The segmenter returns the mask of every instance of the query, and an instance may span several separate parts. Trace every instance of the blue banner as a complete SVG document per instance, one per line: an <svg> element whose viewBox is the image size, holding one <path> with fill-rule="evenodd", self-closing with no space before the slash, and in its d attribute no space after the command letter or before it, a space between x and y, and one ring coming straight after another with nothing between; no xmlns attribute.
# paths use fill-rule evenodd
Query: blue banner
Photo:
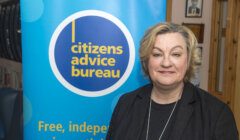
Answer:
<svg viewBox="0 0 240 140"><path fill-rule="evenodd" d="M165 21L166 13L166 0L147 0L143 1L131 0L90 0L86 1L76 0L21 0L21 20L22 34L23 56L23 75L24 107L24 140L104 140L109 126L109 122L114 108L120 96L125 93L133 90L149 82L141 70L140 61L138 52L140 40L146 29L159 22Z"/></svg>

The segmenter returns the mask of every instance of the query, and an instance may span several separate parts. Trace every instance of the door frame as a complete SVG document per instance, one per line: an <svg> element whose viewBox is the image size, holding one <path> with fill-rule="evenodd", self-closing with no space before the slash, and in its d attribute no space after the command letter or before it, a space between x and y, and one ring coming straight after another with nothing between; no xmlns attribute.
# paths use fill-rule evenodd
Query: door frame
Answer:
<svg viewBox="0 0 240 140"><path fill-rule="evenodd" d="M167 7L166 20L167 22L171 22L172 12L172 0L167 0Z"/></svg>

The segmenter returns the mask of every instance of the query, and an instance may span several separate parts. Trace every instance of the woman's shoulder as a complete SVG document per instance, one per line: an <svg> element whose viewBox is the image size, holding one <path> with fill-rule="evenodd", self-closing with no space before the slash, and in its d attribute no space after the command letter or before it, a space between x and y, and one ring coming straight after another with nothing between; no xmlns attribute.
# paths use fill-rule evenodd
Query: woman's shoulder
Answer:
<svg viewBox="0 0 240 140"><path fill-rule="evenodd" d="M135 102L139 99L143 98L147 99L147 98L151 91L152 87L151 83L146 85L142 86L134 90L129 92L122 95L121 96L117 103L116 107L115 108L115 112L119 112L117 113L120 114L118 117L122 118L121 117L121 115L125 114L129 111L134 103Z"/></svg>
<svg viewBox="0 0 240 140"><path fill-rule="evenodd" d="M136 98L143 98L148 96L149 95L150 95L152 88L152 84L147 84L145 85L144 85L140 87L139 87L136 89L132 91L128 92L124 94L120 97L120 100L129 101L134 100Z"/></svg>
<svg viewBox="0 0 240 140"><path fill-rule="evenodd" d="M201 103L202 109L209 113L209 115L213 117L214 118L218 118L220 114L226 113L230 115L231 114L232 116L232 112L230 108L227 104L211 94L211 93L207 91L197 87L195 87L196 91L197 91L196 93L198 97L198 101Z"/></svg>
<svg viewBox="0 0 240 140"><path fill-rule="evenodd" d="M196 91L198 97L199 97L201 102L205 103L205 104L210 106L210 105L214 107L220 107L220 108L227 105L227 104L222 101L216 97L214 96L209 92L198 87L195 87L197 91L197 93Z"/></svg>
<svg viewBox="0 0 240 140"><path fill-rule="evenodd" d="M238 134L236 124L233 113L229 106L225 103L219 99L214 96L210 93L197 87L196 86L197 93L199 97L201 105L202 111L204 117L205 115L205 120L207 120L210 122L207 124L211 124L212 131L214 132L216 139L238 139Z"/></svg>

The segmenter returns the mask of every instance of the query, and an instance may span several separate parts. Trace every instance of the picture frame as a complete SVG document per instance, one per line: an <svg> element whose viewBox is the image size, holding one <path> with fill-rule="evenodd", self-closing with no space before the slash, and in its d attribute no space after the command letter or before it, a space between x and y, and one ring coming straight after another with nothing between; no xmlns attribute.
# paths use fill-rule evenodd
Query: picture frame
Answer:
<svg viewBox="0 0 240 140"><path fill-rule="evenodd" d="M198 23L182 23L182 25L187 27L188 28L193 32L197 39L198 43L203 43L204 39L204 27L205 25L201 23L200 24Z"/></svg>
<svg viewBox="0 0 240 140"><path fill-rule="evenodd" d="M203 50L202 46L197 46L196 49L197 47L197 51L199 56L201 60L202 63L203 52ZM201 63L199 64L197 65L201 65Z"/></svg>
<svg viewBox="0 0 240 140"><path fill-rule="evenodd" d="M203 0L186 0L185 16L185 17L192 18L201 18L202 16Z"/></svg>

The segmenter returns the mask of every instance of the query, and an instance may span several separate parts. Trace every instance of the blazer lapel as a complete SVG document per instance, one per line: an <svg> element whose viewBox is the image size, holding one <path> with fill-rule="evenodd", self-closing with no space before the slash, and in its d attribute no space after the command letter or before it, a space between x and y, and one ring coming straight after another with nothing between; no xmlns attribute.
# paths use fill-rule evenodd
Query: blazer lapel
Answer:
<svg viewBox="0 0 240 140"><path fill-rule="evenodd" d="M173 130L170 136L170 140L180 140L184 130L185 129L187 124L191 117L193 110L193 102L195 101L194 96L192 85L189 83L185 83L185 84L182 96L178 109L176 116L175 124L174 125Z"/></svg>
<svg viewBox="0 0 240 140"><path fill-rule="evenodd" d="M138 140L139 139L141 135L141 131L143 127L146 115L148 110L150 98L149 96L151 92L152 88L152 85L145 90L140 93L136 98L133 105L133 112L130 112L133 114L131 118L129 124L130 122L128 130L132 130L127 132L127 138Z"/></svg>

